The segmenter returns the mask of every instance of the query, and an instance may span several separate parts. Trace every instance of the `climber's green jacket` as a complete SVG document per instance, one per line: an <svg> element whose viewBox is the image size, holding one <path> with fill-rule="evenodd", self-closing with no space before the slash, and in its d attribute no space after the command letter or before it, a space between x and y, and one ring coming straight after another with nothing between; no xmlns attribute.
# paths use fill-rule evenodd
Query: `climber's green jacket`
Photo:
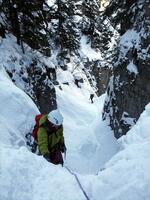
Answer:
<svg viewBox="0 0 150 200"><path fill-rule="evenodd" d="M39 123L40 129L39 127L37 135L38 137L38 141L39 151L41 155L45 155L47 153L51 153L64 147L63 127L62 125L57 128L52 127L48 127L46 124L47 116L49 115L45 115L40 119Z"/></svg>

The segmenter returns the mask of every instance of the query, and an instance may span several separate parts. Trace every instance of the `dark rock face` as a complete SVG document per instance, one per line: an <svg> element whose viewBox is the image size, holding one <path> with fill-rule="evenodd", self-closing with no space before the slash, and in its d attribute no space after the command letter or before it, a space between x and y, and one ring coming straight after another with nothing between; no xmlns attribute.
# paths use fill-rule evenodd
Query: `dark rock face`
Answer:
<svg viewBox="0 0 150 200"><path fill-rule="evenodd" d="M17 60L17 58L16 57L16 62L14 66L20 66L16 68L6 68L8 74L16 86L23 90L26 93L30 96L39 109L41 113L48 113L52 110L57 108L56 98L56 94L54 86L55 83L56 85L56 71L54 67L55 66L48 66L37 58L34 58L30 63L22 61L25 59ZM14 57L12 61L11 63L15 62L14 61Z"/></svg>
<svg viewBox="0 0 150 200"><path fill-rule="evenodd" d="M103 119L108 119L111 126L114 131L116 138L118 138L125 134L136 122L145 107L150 101L150 44L149 46L150 40L150 9L148 1L139 1L132 7L131 12L133 17L131 19L132 29L128 30L121 38L118 48L118 54L117 61L115 64L113 74L110 81L107 93L108 95L104 106Z"/></svg>
<svg viewBox="0 0 150 200"><path fill-rule="evenodd" d="M107 66L102 66L101 61L99 60L95 60L97 61L87 61L85 64L84 62L85 68L84 70L87 77L92 87L96 89L95 90L98 96L99 96L105 93L108 86L109 81L112 74L112 69Z"/></svg>
<svg viewBox="0 0 150 200"><path fill-rule="evenodd" d="M108 67L105 67L101 68L97 68L93 69L93 71L92 72L95 77L96 81L97 95L99 96L105 93L107 88L110 77L112 72L111 69L108 68Z"/></svg>
<svg viewBox="0 0 150 200"><path fill-rule="evenodd" d="M56 79L56 72L54 68L48 68L45 66L43 66L43 68L38 67L36 61L34 61L28 69L29 81L30 88L32 88L32 95L31 93L31 89L30 92L27 92L31 97L39 109L41 113L47 113L51 111L52 110L57 108L56 97L55 89L53 83Z"/></svg>

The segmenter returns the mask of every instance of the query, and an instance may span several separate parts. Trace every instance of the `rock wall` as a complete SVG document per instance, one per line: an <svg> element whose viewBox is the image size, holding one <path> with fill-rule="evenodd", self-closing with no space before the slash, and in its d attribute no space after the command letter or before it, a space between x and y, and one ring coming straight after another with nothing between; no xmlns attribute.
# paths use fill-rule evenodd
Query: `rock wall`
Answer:
<svg viewBox="0 0 150 200"><path fill-rule="evenodd" d="M35 103L38 107L41 113L47 113L51 111L52 110L57 108L56 98L56 94L54 86L54 84L53 84L56 80L56 73L55 68L48 68L47 66L39 67L36 61L34 61L34 63L33 61L28 69L27 68L29 82L29 86L30 90L28 91L26 91L31 97ZM32 87L32 91L31 89Z"/></svg>
<svg viewBox="0 0 150 200"><path fill-rule="evenodd" d="M130 11L131 12L130 27L123 36L122 36L118 45L118 51L117 60L114 66L113 72L113 76L111 78L107 92L107 97L105 102L103 115L103 119L107 119L113 130L117 139L123 135L134 125L147 104L150 102L150 25L150 6L149 1L138 0L131 8Z"/></svg>

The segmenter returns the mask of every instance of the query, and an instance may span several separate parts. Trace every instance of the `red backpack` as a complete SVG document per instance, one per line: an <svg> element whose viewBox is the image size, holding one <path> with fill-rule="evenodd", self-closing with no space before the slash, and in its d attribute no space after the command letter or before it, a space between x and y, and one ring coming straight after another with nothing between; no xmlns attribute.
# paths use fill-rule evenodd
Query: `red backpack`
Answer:
<svg viewBox="0 0 150 200"><path fill-rule="evenodd" d="M35 121L36 123L32 132L32 135L35 141L37 142L37 134L39 127L39 120L42 119L40 118L44 116L44 114L38 114L37 116L36 114Z"/></svg>

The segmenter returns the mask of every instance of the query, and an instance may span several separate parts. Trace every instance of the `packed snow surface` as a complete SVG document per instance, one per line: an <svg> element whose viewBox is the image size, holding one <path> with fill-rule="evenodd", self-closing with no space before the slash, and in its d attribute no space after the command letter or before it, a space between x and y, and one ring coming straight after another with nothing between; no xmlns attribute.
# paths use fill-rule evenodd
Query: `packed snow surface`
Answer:
<svg viewBox="0 0 150 200"><path fill-rule="evenodd" d="M130 73L134 73L136 76L138 73L137 66L133 64L135 63L131 62L130 62L127 67L127 69L129 72Z"/></svg>
<svg viewBox="0 0 150 200"><path fill-rule="evenodd" d="M56 0L48 0L47 2L49 6L54 6L54 5L56 2Z"/></svg>
<svg viewBox="0 0 150 200"><path fill-rule="evenodd" d="M39 112L37 108L30 98L21 90L14 85L9 77L3 67L0 67L0 113L1 111L0 120L0 131L1 129L0 138L0 143L10 145L17 146L21 146L26 144L24 137L27 132L29 132L31 127L34 122L33 116L37 114Z"/></svg>
<svg viewBox="0 0 150 200"><path fill-rule="evenodd" d="M89 98L90 93L87 92L85 88L80 89L72 85L68 86L66 85L62 85L62 90L58 89L56 90L57 92L58 106L64 117L64 132L66 140L66 145L68 149L66 164L68 166L73 170L84 174L87 173L96 173L102 168L106 161L108 161L117 151L117 143L109 127L108 128L104 122L103 123L101 118L101 114L105 97L105 94L100 98L95 98L95 103L91 105Z"/></svg>
<svg viewBox="0 0 150 200"><path fill-rule="evenodd" d="M88 43L87 37L86 36L82 36L81 39L81 50L82 54L87 56L91 62L91 60L94 60L102 59L101 53L98 51L97 53L93 48L92 50L91 45L92 44Z"/></svg>
<svg viewBox="0 0 150 200"><path fill-rule="evenodd" d="M0 199L13 200L37 199L41 200L52 199L56 200L63 199L73 200L77 199L85 199L85 198L74 176L69 173L66 169L59 166L55 166L49 163L41 156L34 155L27 149L25 141L25 134L29 132L34 123L34 117L39 111L29 97L21 90L14 85L3 68L1 68L0 75L0 87L1 91L0 100L1 115L0 119L1 137L1 144L0 148L1 156L1 163L0 167L2 172L0 182ZM85 88L78 88L71 82L71 86L61 85L62 90L56 87L59 108L63 115L64 119L64 132L67 149L67 155L65 165L74 171L83 176L87 174L95 174L102 168L106 161L110 159L117 151L117 143L106 124L102 122L99 124L101 120L101 111L105 95L100 98L100 99L95 96L95 103L91 105L89 98L90 93L85 84Z"/></svg>

